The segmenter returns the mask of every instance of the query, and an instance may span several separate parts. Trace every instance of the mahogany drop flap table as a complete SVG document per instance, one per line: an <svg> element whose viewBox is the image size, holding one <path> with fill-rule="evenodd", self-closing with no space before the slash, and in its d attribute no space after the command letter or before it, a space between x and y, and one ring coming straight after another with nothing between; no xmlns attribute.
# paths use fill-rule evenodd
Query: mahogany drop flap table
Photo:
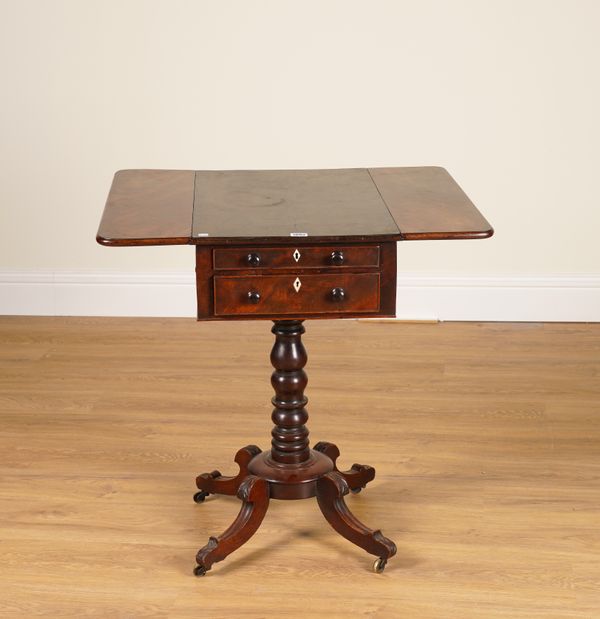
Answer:
<svg viewBox="0 0 600 619"><path fill-rule="evenodd" d="M488 238L494 230L444 168L436 167L252 171L121 170L115 174L96 239L106 246L196 245L197 320L270 320L275 340L270 359L274 369L271 382L274 389L270 451L263 451L253 444L242 448L234 455L240 471L234 476L224 476L217 470L197 476L194 500L199 504L210 494L237 495L243 504L231 527L197 551L195 574L201 576L247 541L261 524L271 499L291 500L315 497L325 518L338 533L376 557L374 571L381 572L397 548L381 531L367 528L351 513L343 497L360 491L375 477L374 467L354 463L350 470L340 471L335 464L340 452L335 444L321 441L309 448L305 391L307 355L301 339L306 319L396 316L396 241Z"/></svg>

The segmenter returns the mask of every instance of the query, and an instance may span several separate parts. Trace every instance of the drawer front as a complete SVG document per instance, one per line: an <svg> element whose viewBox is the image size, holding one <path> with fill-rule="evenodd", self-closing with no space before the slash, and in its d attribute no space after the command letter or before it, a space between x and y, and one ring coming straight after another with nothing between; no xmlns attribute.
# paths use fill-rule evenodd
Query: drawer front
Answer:
<svg viewBox="0 0 600 619"><path fill-rule="evenodd" d="M213 255L214 270L261 268L288 268L379 267L379 245L370 246L318 246L306 247L302 246L242 248L215 248Z"/></svg>
<svg viewBox="0 0 600 619"><path fill-rule="evenodd" d="M370 313L379 311L379 273L335 273L331 274L242 276L214 276L214 316L249 315L294 315L356 313Z"/></svg>

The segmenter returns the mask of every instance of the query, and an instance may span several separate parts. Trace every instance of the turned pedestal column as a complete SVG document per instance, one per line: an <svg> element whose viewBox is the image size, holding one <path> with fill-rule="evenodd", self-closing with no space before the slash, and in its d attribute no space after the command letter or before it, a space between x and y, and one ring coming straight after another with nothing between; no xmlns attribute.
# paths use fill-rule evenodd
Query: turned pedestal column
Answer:
<svg viewBox="0 0 600 619"><path fill-rule="evenodd" d="M302 321L294 321L275 321L272 331L276 338L270 357L274 370L271 380L275 393L272 399L274 407L271 418L274 424L272 431L271 450L258 455L249 464L249 472L270 481L270 497L280 499L297 499L315 496L317 479L334 469L332 459L320 451L309 449L309 432L306 426L308 415L305 407L308 401L304 393L308 380L304 370L307 360L307 354L300 337L305 331Z"/></svg>

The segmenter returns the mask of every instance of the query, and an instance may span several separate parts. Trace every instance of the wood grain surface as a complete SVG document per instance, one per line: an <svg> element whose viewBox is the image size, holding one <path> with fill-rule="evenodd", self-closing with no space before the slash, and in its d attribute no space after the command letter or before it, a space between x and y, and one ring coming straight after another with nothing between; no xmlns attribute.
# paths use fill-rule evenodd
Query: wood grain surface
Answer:
<svg viewBox="0 0 600 619"><path fill-rule="evenodd" d="M194 181L195 171L159 170L120 170L115 174L105 207L97 235L97 243L109 246L154 245L176 245L189 243L192 225Z"/></svg>
<svg viewBox="0 0 600 619"><path fill-rule="evenodd" d="M306 170L199 171L155 170L121 170L115 174L97 236L97 241L104 245L171 245L188 243L215 245L245 242L299 245L318 242L365 242L440 239L468 239L485 238L494 234L491 226L445 169L438 167L402 167L393 168Z"/></svg>
<svg viewBox="0 0 600 619"><path fill-rule="evenodd" d="M491 226L448 172L444 168L432 166L427 167L371 168L369 171L374 182L401 232L401 240L431 240L488 238L494 233Z"/></svg>
<svg viewBox="0 0 600 619"><path fill-rule="evenodd" d="M364 551L331 532L314 499L272 502L261 528L246 545L200 580L192 575L195 551L211 535L219 535L240 510L237 497L209 496L202 505L193 504L194 475L212 466L232 475L238 470L231 458L240 445L253 443L268 449L272 390L268 383L272 337L267 323L197 323L188 319L149 319L1 317L0 322L0 416L2 436L0 455L0 616L4 618L173 618L354 617L429 619L595 619L600 613L600 324L414 324L343 321L306 321L310 442L334 441L341 450L340 469L359 461L376 467L377 475L360 494L345 499L360 520L378 525L399 547L383 574L373 574ZM297 600L283 614L281 599Z"/></svg>
<svg viewBox="0 0 600 619"><path fill-rule="evenodd" d="M247 238L261 239L265 237L293 243L297 237L340 239L345 238L364 239L398 234L398 229L366 169L321 169L307 170L198 171L196 175L193 226L194 242Z"/></svg>

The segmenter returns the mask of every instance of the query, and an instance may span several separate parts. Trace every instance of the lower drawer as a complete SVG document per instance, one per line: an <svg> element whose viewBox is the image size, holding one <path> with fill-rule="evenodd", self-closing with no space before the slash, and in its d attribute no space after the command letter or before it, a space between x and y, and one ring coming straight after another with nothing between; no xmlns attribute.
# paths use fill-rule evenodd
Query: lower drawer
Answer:
<svg viewBox="0 0 600 619"><path fill-rule="evenodd" d="M333 274L248 276L214 276L214 316L243 315L294 315L354 313L370 313L379 311L379 273L333 273Z"/></svg>

